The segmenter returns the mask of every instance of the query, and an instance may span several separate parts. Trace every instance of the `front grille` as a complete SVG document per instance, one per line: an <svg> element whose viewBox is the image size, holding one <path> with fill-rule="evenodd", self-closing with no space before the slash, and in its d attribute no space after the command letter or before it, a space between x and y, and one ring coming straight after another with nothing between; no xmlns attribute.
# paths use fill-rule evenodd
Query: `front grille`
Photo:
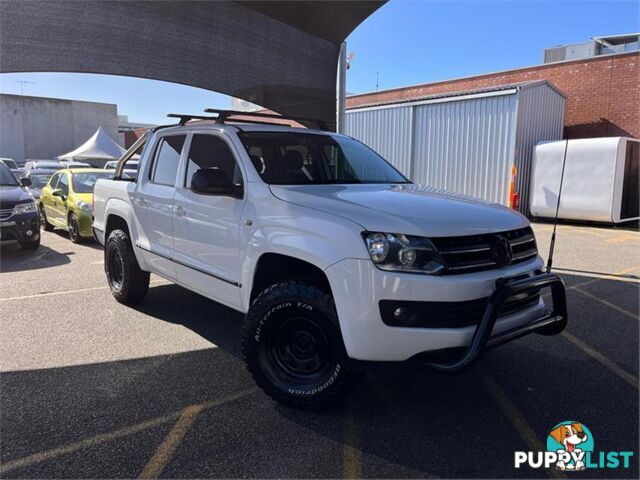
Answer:
<svg viewBox="0 0 640 480"><path fill-rule="evenodd" d="M487 305L488 297L475 300L456 302L428 302L412 301L406 302L391 300L382 300L379 305L382 319L384 323L390 326L422 328L460 328L479 324L482 318ZM540 290L515 295L508 299L499 313L499 318L525 310L538 304L540 297ZM396 320L393 314L394 310L400 307L404 307L410 312L409 316L402 320Z"/></svg>
<svg viewBox="0 0 640 480"><path fill-rule="evenodd" d="M3 221L9 219L13 214L13 209L0 209L0 221Z"/></svg>
<svg viewBox="0 0 640 480"><path fill-rule="evenodd" d="M433 243L448 265L445 274L453 274L468 273L501 267L526 261L536 257L538 253L534 234L530 226L515 230L497 233L458 237L450 237L430 238ZM503 252L500 249L500 242L504 242ZM504 254L508 249L508 255Z"/></svg>

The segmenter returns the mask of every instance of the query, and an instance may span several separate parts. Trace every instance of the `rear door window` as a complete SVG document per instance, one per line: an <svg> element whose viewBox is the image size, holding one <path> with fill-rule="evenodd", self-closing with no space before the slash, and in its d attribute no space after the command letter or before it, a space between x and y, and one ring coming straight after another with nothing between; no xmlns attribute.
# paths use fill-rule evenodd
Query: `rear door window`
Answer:
<svg viewBox="0 0 640 480"><path fill-rule="evenodd" d="M149 178L153 183L170 186L175 185L176 176L180 157L186 136L184 135L164 136L158 145L154 162L151 168Z"/></svg>
<svg viewBox="0 0 640 480"><path fill-rule="evenodd" d="M68 196L69 192L69 190L68 179L67 174L61 174L60 177L57 189L58 188L62 190L63 197L64 196Z"/></svg>

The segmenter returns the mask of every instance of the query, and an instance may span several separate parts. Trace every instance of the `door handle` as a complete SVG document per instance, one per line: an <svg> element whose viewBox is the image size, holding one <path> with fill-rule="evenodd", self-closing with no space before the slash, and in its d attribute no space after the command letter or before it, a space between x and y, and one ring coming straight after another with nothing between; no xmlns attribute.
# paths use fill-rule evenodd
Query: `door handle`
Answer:
<svg viewBox="0 0 640 480"><path fill-rule="evenodd" d="M174 212L176 216L181 217L185 215L185 211L183 207L182 206L178 206L174 208Z"/></svg>
<svg viewBox="0 0 640 480"><path fill-rule="evenodd" d="M138 198L137 201L138 205L142 207L146 207L148 204L148 202L143 198Z"/></svg>

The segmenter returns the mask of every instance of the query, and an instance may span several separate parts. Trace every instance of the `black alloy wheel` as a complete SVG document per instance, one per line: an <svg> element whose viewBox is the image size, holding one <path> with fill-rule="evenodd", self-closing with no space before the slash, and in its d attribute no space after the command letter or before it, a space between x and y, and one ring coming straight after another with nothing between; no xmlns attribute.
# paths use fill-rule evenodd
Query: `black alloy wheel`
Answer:
<svg viewBox="0 0 640 480"><path fill-rule="evenodd" d="M107 257L107 263L106 267L108 282L112 291L119 291L122 289L124 273L124 263L120 251L116 249Z"/></svg>
<svg viewBox="0 0 640 480"><path fill-rule="evenodd" d="M116 229L108 233L104 251L104 267L111 293L118 302L125 304L134 304L139 302L146 294L149 288L150 274L142 270L137 260L127 231Z"/></svg>
<svg viewBox="0 0 640 480"><path fill-rule="evenodd" d="M78 222L74 213L70 213L68 219L68 228L69 236L70 240L74 243L79 243L81 239Z"/></svg>
<svg viewBox="0 0 640 480"><path fill-rule="evenodd" d="M326 331L315 319L302 316L281 319L279 325L265 338L263 361L264 367L271 370L272 375L276 376L288 387L304 384L313 384L330 374L332 365L334 364L330 341Z"/></svg>

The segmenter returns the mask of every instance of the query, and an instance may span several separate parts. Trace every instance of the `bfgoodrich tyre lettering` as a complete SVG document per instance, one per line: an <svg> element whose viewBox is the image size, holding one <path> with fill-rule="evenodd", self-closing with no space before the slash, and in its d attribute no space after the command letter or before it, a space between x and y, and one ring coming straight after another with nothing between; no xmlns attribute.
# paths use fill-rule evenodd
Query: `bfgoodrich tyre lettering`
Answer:
<svg viewBox="0 0 640 480"><path fill-rule="evenodd" d="M319 407L338 402L348 390L356 376L346 354L338 326L337 317L332 297L318 286L305 282L292 280L276 284L264 291L256 298L247 314L243 330L243 353L248 368L258 385L274 399L294 406L307 407Z"/></svg>

